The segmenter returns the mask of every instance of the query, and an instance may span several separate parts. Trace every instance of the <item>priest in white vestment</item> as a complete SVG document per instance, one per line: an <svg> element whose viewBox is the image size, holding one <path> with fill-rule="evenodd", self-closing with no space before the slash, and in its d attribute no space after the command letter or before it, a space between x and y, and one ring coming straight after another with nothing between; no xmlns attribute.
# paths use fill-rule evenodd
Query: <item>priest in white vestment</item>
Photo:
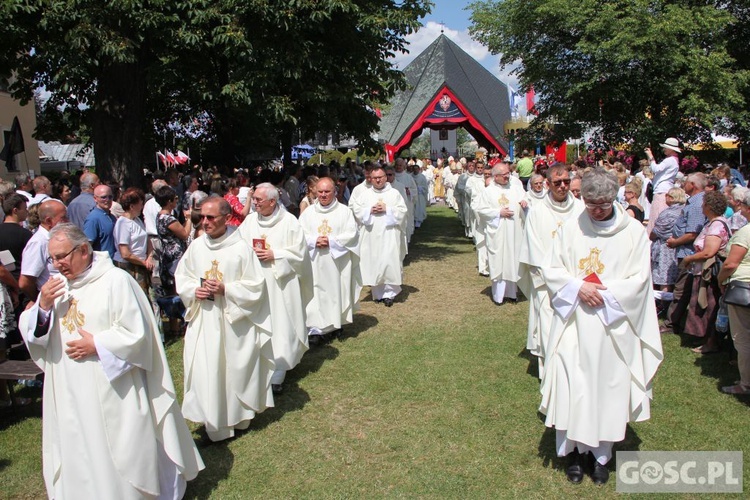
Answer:
<svg viewBox="0 0 750 500"><path fill-rule="evenodd" d="M171 376L150 303L136 281L126 272L114 266L107 252L93 252L86 235L73 224L63 223L50 230L49 255L59 273L41 287L37 302L21 315L19 324L33 360L45 373L43 404L43 471L48 497L57 499L78 498L133 499L148 498L177 499L184 495L187 480L193 479L204 466L177 402Z"/></svg>
<svg viewBox="0 0 750 500"><path fill-rule="evenodd" d="M317 184L317 201L301 215L299 221L304 232L312 265L314 289L313 296L307 307L307 323L310 343L327 340L332 333L340 333L343 326L352 323L361 288L358 252L358 232L357 225L351 210L337 201L334 195L335 189L333 181L328 178L321 178Z"/></svg>
<svg viewBox="0 0 750 500"><path fill-rule="evenodd" d="M184 344L184 385L183 412L186 418L205 425L206 435L214 442L234 437L235 431L246 429L255 415L274 405L270 384L274 366L268 297L260 264L234 226L226 226L231 208L226 200L218 196L211 196L203 202L200 209L205 234L192 242L177 267L175 275L176 288L186 308L185 320L188 324Z"/></svg>
<svg viewBox="0 0 750 500"><path fill-rule="evenodd" d="M388 307L392 306L393 300L401 291L402 277L402 245L407 208L403 198L395 189L388 184L385 170L381 167L375 167L371 173L371 188L363 192L355 204L349 204L360 226L360 266L363 285L371 286L373 300L384 303Z"/></svg>
<svg viewBox="0 0 750 500"><path fill-rule="evenodd" d="M487 186L492 180L491 167L480 161L476 163L476 169L475 173L467 182L467 194L470 194L469 210L471 214L471 235L474 241L477 258L477 268L480 275L487 277L489 276L489 268L484 225L475 210L481 195Z"/></svg>
<svg viewBox="0 0 750 500"><path fill-rule="evenodd" d="M583 457L590 452L594 459L592 477L595 483L602 484L609 478L605 464L611 459L613 443L624 440L627 423L649 420L653 378L663 358L661 342L652 290L649 239L641 224L630 216L615 201L618 188L617 178L598 167L584 175L582 185L585 212L565 222L556 237L549 262L542 265L542 277L548 288L555 314L551 326L545 354L545 367L541 385L542 401L539 410L546 415L545 425L556 428L557 456L569 456L567 475L572 482L580 482L583 476Z"/></svg>
<svg viewBox="0 0 750 500"><path fill-rule="evenodd" d="M417 187L411 175L406 170L406 161L402 158L398 158L395 163L393 168L395 172L395 180L404 186L404 197L407 208L406 229L407 243L409 243L414 232L415 228L415 207L417 195Z"/></svg>
<svg viewBox="0 0 750 500"><path fill-rule="evenodd" d="M545 186L545 179L543 175L539 174L534 174L530 177L528 185L529 187L524 199L527 201L528 205L527 211L537 203L546 200L547 190Z"/></svg>
<svg viewBox="0 0 750 500"><path fill-rule="evenodd" d="M502 304L505 298L515 301L517 297L517 282L519 278L519 254L523 233L521 213L528 203L523 199L525 194L522 190L510 184L510 171L507 163L499 163L492 170L494 181L484 189L473 207L478 217L484 225L490 277L492 281L492 298L495 303Z"/></svg>
<svg viewBox="0 0 750 500"><path fill-rule="evenodd" d="M527 349L538 358L538 373L540 380L543 375L545 347L554 313L549 298L549 292L541 274L541 269L551 255L550 250L561 226L569 219L579 216L584 208L584 204L569 193L570 175L565 166L557 165L547 169L547 181L549 188L544 197L530 208L525 227L520 256L520 269L521 279L518 285L530 301L527 337ZM536 174L529 179L532 190Z"/></svg>
<svg viewBox="0 0 750 500"><path fill-rule="evenodd" d="M426 218L427 217L426 210L429 202L428 197L429 188L427 179L418 165L412 166L412 174L417 190L417 195L415 205L415 228L419 228Z"/></svg>
<svg viewBox="0 0 750 500"><path fill-rule="evenodd" d="M277 394L281 392L286 372L296 367L309 347L305 315L307 306L312 298L313 289L312 272L305 237L298 220L278 204L279 195L277 190L271 183L264 183L257 186L252 198L255 210L242 224L239 230L246 243L251 246L260 261L269 295L271 314L272 335L275 369L272 379L272 390Z"/></svg>

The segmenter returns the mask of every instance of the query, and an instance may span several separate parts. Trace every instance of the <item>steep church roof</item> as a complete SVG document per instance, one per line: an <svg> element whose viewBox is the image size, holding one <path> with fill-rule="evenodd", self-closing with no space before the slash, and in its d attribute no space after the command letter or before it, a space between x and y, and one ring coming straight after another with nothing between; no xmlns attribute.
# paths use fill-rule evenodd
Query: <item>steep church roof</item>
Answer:
<svg viewBox="0 0 750 500"><path fill-rule="evenodd" d="M453 128L459 125L467 129L481 145L490 150L508 151L508 143L503 137L503 124L511 118L507 86L498 79L445 35L441 35L403 70L408 86L406 90L398 92L391 101L392 107L381 121L380 138L400 151L406 147L421 132L423 125L441 129L441 124ZM452 115L453 119L439 120L440 112L432 113L432 107L439 103L451 103L441 99L441 95L450 95L458 108Z"/></svg>

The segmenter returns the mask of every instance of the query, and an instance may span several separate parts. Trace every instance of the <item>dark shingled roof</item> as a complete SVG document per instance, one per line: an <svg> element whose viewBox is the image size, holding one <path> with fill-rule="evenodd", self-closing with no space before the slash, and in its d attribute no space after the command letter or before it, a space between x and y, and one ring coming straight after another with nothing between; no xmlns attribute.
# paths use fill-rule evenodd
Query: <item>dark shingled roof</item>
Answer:
<svg viewBox="0 0 750 500"><path fill-rule="evenodd" d="M393 96L391 109L381 122L379 138L390 145L406 144L414 138L404 137L423 115L426 107L444 87L448 88L473 117L477 121L483 126L491 137L484 137L482 131L477 130L467 122L462 124L477 140L479 144L490 150L495 150L498 143L504 151L508 151L508 142L503 137L503 124L511 119L507 86L495 77L490 72L442 33L438 38L408 65L403 71L409 87Z"/></svg>

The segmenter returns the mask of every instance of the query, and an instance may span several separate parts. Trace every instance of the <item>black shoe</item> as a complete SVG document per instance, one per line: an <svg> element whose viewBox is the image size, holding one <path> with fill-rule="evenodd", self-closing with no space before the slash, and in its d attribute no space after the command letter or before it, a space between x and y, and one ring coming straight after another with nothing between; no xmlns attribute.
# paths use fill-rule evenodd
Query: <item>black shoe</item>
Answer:
<svg viewBox="0 0 750 500"><path fill-rule="evenodd" d="M272 393L276 395L283 393L283 388L281 384L273 384L271 385Z"/></svg>
<svg viewBox="0 0 750 500"><path fill-rule="evenodd" d="M314 347L319 346L325 343L324 339L322 335L310 335L308 339L309 345L310 347Z"/></svg>
<svg viewBox="0 0 750 500"><path fill-rule="evenodd" d="M606 484L609 478L609 471L606 465L600 464L594 457L594 464L593 469L591 475L592 481L597 485L602 485Z"/></svg>
<svg viewBox="0 0 750 500"><path fill-rule="evenodd" d="M393 304L393 299L389 298L386 298L382 300L386 307L391 307Z"/></svg>
<svg viewBox="0 0 750 500"><path fill-rule="evenodd" d="M374 299L375 304L376 303L380 303L383 302L383 299Z"/></svg>
<svg viewBox="0 0 750 500"><path fill-rule="evenodd" d="M576 448L574 451L567 456L568 460L568 464L566 469L566 473L568 480L575 484L579 484L583 479L584 474L583 461L583 457Z"/></svg>

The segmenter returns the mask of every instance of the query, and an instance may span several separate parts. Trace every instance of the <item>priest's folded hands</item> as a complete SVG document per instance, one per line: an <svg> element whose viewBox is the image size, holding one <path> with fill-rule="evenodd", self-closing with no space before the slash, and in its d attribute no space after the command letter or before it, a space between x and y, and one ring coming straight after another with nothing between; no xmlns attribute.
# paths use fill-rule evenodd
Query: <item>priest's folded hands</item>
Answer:
<svg viewBox="0 0 750 500"><path fill-rule="evenodd" d="M378 214L385 213L386 211L386 205L382 202L377 202L376 204L372 206L371 211L372 214Z"/></svg>
<svg viewBox="0 0 750 500"><path fill-rule="evenodd" d="M271 249L267 249L253 248L258 258L262 262L269 262L274 260L274 254Z"/></svg>
<svg viewBox="0 0 750 500"><path fill-rule="evenodd" d="M96 354L96 348L93 335L82 328L78 328L77 332L81 335L81 339L74 340L66 343L69 348L64 351L71 359L79 361Z"/></svg>
<svg viewBox="0 0 750 500"><path fill-rule="evenodd" d="M316 241L316 247L319 248L328 248L329 246L329 241L327 236L319 236Z"/></svg>
<svg viewBox="0 0 750 500"><path fill-rule="evenodd" d="M604 301L598 290L606 290L606 286L600 284L588 282L584 282L578 292L578 296L582 302L591 307L600 307L604 305Z"/></svg>

